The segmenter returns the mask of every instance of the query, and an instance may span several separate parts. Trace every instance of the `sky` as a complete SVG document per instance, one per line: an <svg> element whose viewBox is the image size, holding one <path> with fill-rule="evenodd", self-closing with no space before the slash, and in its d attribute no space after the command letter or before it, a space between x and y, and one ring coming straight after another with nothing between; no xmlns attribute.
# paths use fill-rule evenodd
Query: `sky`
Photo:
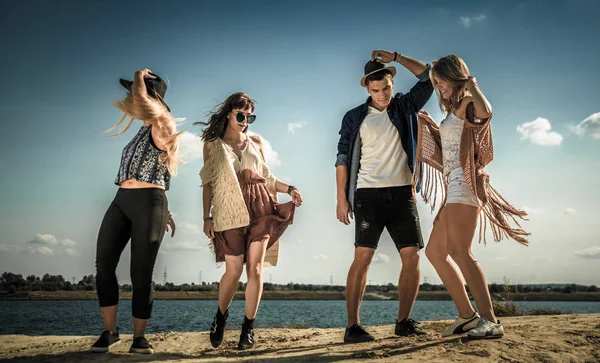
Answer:
<svg viewBox="0 0 600 363"><path fill-rule="evenodd" d="M219 280L225 267L217 265L202 232L201 182L197 174L202 166L200 128L191 123L205 120L212 107L235 91L244 91L257 101L255 113L258 117L250 129L269 142L268 160L276 177L299 188L305 200L282 239L279 265L264 269L265 281L343 285L353 257L354 225L344 226L335 218L335 163L340 122L346 111L364 102L368 94L359 84L364 65L374 48L396 51L427 63L449 54L461 55L492 105L495 160L487 167L493 185L514 205L530 211L530 221L523 226L532 233L529 248L510 240L473 245L473 252L487 274L488 282L600 284L600 231L598 227L600 151L600 73L597 69L600 1L453 1L385 2L375 7L363 1L175 1L155 3L136 1L61 1L0 2L1 85L0 90L0 270L26 275L61 274L69 280L95 273L95 245L100 222L117 189L114 183L122 149L139 128L139 122L123 135L113 139L102 133L120 119L120 112L110 104L126 95L117 79L131 78L136 70L147 67L170 82L166 98L174 116L186 119L178 128L186 131L181 145L187 159L167 196L178 227L175 238L164 237L154 272L154 280L177 283ZM385 231L367 277L371 284L396 283L401 266L399 255ZM394 92L406 92L418 80L398 63ZM425 242L429 237L434 215L421 200L418 205ZM423 253L421 260L422 282L442 283ZM124 250L118 269L119 282L129 283L129 249ZM438 122L443 118L434 95L425 107Z"/></svg>

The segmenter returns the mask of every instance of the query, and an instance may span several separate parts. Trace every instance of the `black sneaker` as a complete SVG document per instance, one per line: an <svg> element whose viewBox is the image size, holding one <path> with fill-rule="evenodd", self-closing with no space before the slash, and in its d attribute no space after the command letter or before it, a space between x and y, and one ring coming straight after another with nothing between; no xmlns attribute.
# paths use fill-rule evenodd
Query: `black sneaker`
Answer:
<svg viewBox="0 0 600 363"><path fill-rule="evenodd" d="M428 333L426 331L419 327L420 323L414 320L409 318L410 319L404 319L401 321L396 321L395 330L395 334L399 336L407 336L415 334L418 335L424 335Z"/></svg>
<svg viewBox="0 0 600 363"><path fill-rule="evenodd" d="M229 314L229 309L226 310L224 314L221 314L219 307L217 313L214 318L211 326L209 335L211 344L215 349L223 342L224 332L225 328Z"/></svg>
<svg viewBox="0 0 600 363"><path fill-rule="evenodd" d="M135 337L130 348L129 352L132 353L149 354L153 354L153 349L152 345L150 345L145 337Z"/></svg>
<svg viewBox="0 0 600 363"><path fill-rule="evenodd" d="M120 343L120 340L118 332L118 327L117 331L114 335L110 330L105 330L91 348L91 352L104 353L108 352L111 346L115 345Z"/></svg>
<svg viewBox="0 0 600 363"><path fill-rule="evenodd" d="M253 347L255 342L254 337L254 328L253 330L254 319L251 320L244 316L244 320L240 337L240 340L238 344L238 350L244 350L249 349Z"/></svg>
<svg viewBox="0 0 600 363"><path fill-rule="evenodd" d="M370 342L376 339L361 326L357 324L355 324L346 328L344 338L344 343L351 343Z"/></svg>

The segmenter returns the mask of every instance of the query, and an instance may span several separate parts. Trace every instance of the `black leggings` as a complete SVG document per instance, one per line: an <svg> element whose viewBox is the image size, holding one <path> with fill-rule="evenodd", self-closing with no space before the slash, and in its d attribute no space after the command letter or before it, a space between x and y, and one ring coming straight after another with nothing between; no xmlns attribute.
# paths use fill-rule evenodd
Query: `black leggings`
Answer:
<svg viewBox="0 0 600 363"><path fill-rule="evenodd" d="M133 291L132 296L132 313L134 318L150 319L153 300L152 292L153 288L152 283L153 271L156 259L168 220L168 202L164 191L157 188L126 189L120 188L108 209L103 219L98 236L96 256L96 281L97 291L100 307L105 307L117 305L119 296L118 282L116 276L116 268L122 252L131 238L131 254L130 271Z"/></svg>

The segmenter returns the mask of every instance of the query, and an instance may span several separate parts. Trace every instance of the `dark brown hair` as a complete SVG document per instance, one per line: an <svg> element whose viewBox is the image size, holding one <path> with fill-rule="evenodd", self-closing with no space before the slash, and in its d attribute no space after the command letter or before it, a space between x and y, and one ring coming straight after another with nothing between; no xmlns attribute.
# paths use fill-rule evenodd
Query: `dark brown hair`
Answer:
<svg viewBox="0 0 600 363"><path fill-rule="evenodd" d="M210 112L208 122L195 122L194 125L203 125L207 126L203 130L201 136L202 142L212 141L224 137L228 123L228 115L232 110L237 109L247 110L250 109L254 110L255 101L250 98L249 96L242 92L236 92L228 97L225 101L219 104Z"/></svg>

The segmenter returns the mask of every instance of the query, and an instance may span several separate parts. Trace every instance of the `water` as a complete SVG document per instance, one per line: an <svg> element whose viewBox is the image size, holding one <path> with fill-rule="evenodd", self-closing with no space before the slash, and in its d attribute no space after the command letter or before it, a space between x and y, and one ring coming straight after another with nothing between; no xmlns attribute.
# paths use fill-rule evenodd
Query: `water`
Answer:
<svg viewBox="0 0 600 363"><path fill-rule="evenodd" d="M0 301L0 334L53 335L97 335L104 329L97 301ZM346 323L346 312L345 301L287 301L267 300L261 302L256 323L256 327L274 327L293 326L327 328L344 327ZM217 308L217 301L195 300L156 300L154 304L153 317L147 332L152 333L172 331L207 331ZM361 308L361 322L365 325L392 324L397 316L398 301L363 301ZM411 317L420 321L444 319L455 319L456 310L452 301L416 301ZM524 301L515 303L522 309L551 308L574 313L600 313L600 302L532 302ZM119 326L122 333L132 333L131 322L131 300L124 300L119 302ZM230 327L240 327L243 317L244 302L235 300L230 309Z"/></svg>

